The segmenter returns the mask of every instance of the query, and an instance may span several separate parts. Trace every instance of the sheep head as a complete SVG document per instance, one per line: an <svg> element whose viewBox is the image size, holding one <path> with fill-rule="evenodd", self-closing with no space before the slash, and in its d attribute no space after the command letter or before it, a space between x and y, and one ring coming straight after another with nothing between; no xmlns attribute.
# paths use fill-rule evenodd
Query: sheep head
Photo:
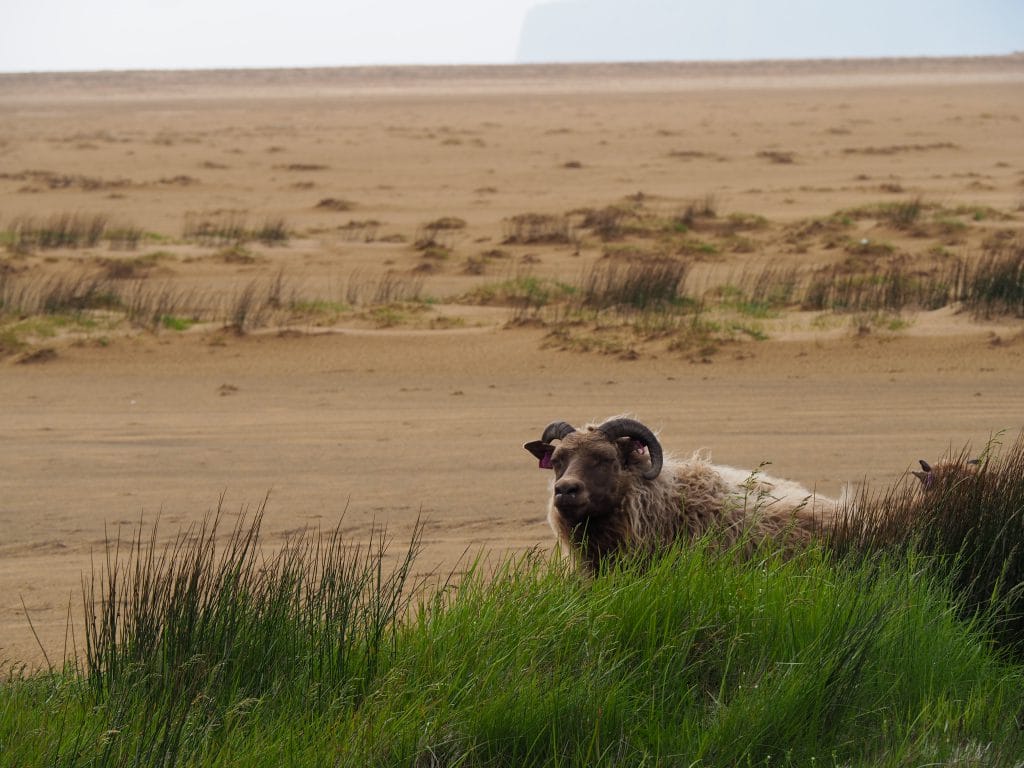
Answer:
<svg viewBox="0 0 1024 768"><path fill-rule="evenodd" d="M660 444L651 430L640 422L626 418L617 418L578 431L566 422L552 422L544 431L540 440L527 443L523 446L538 459L540 468L555 470L554 507L565 520L574 525L587 519L602 517L617 508L637 477L652 481L662 470L663 456Z"/></svg>
<svg viewBox="0 0 1024 768"><path fill-rule="evenodd" d="M981 463L981 459L973 459L955 462L946 462L933 466L923 459L919 459L921 470L912 472L921 482L921 488L923 492L927 492L939 485L943 485L953 481L963 479L976 472Z"/></svg>

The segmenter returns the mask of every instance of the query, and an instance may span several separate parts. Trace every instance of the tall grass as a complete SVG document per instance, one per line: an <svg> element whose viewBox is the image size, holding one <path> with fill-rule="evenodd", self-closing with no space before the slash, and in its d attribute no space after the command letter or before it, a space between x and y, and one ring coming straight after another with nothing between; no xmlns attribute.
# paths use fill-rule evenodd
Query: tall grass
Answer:
<svg viewBox="0 0 1024 768"><path fill-rule="evenodd" d="M87 310L116 308L121 304L115 282L102 274L81 272L76 274L23 276L17 273L0 271L0 311L24 316L81 312Z"/></svg>
<svg viewBox="0 0 1024 768"><path fill-rule="evenodd" d="M978 316L986 318L1007 314L1024 318L1024 243L1019 242L1014 246L993 251L985 255L973 268L966 277L962 290L962 300L965 306Z"/></svg>
<svg viewBox="0 0 1024 768"><path fill-rule="evenodd" d="M192 322L221 322L239 332L246 332L266 324L286 302L285 294L290 290L280 272L266 279L255 279L238 286L228 295L177 286L168 281L157 282L142 278L120 279L112 276L105 270L52 275L36 273L0 272L0 316L75 315L96 311L123 315L133 326L153 330L161 328L166 317L185 316Z"/></svg>
<svg viewBox="0 0 1024 768"><path fill-rule="evenodd" d="M410 598L410 569L418 547L419 529L397 567L389 573L383 569L388 540L384 531L375 531L366 545L347 544L338 528L325 532L302 532L275 554L264 557L259 540L264 508L262 504L251 517L240 513L225 540L219 529L225 517L222 508L160 548L155 527L146 541L140 528L131 542L109 541L103 562L84 589L85 629L85 675L96 695L145 686L173 684L159 694L216 693L225 706L230 698L266 695L284 684L301 686L314 698L331 694L361 695L386 649L394 645L398 617L404 615Z"/></svg>
<svg viewBox="0 0 1024 768"><path fill-rule="evenodd" d="M108 241L111 249L120 250L134 250L145 235L143 229L131 223L113 227L107 215L62 212L42 218L27 216L13 218L0 234L0 241L12 252L25 254L37 249L46 250L65 248L94 247L104 240Z"/></svg>
<svg viewBox="0 0 1024 768"><path fill-rule="evenodd" d="M624 263L612 260L598 263L583 273L579 291L574 295L586 306L598 309L613 307L627 307L639 310L678 307L684 299L682 290L689 268L688 262L674 259L654 259L650 260L631 260Z"/></svg>
<svg viewBox="0 0 1024 768"><path fill-rule="evenodd" d="M395 302L419 300L422 294L424 281L422 276L404 274L389 270L375 276L368 276L356 269L349 276L343 290L345 301L351 306L365 306L387 304Z"/></svg>
<svg viewBox="0 0 1024 768"><path fill-rule="evenodd" d="M155 527L147 537L140 528L134 540L109 542L103 559L84 586L84 660L46 678L7 685L0 708L0 750L24 765L176 765L225 759L224 744L235 728L257 726L262 708L273 708L281 696L301 723L333 707L353 708L366 697L382 663L393 655L399 627L416 587L410 569L418 546L418 530L396 565L385 566L389 538L378 529L364 545L344 541L339 530L300 533L275 554L264 555L259 538L263 506L252 516L240 515L226 538L219 534L225 515L221 510L161 547ZM63 727L31 737L6 730L22 720L7 696L23 685L45 687L61 679L60 694L51 698Z"/></svg>
<svg viewBox="0 0 1024 768"><path fill-rule="evenodd" d="M853 272L839 267L819 270L808 281L800 304L803 309L859 312L884 310L899 311L907 309L931 310L943 307L958 299L957 286L964 277L966 266L960 262L947 269L932 272L922 273L897 265L865 272Z"/></svg>
<svg viewBox="0 0 1024 768"><path fill-rule="evenodd" d="M640 568L628 564L585 580L538 553L506 560L490 571L477 562L457 583L428 592L412 577L419 536L393 558L380 530L361 546L344 540L339 529L298 534L276 553L265 553L259 536L263 510L238 518L225 537L221 511L162 546L156 529L109 545L84 587L84 659L46 673L12 678L0 685L0 755L11 765L98 766L144 765L599 766L1009 765L1020 765L1024 739L1017 725L1024 669L999 660L981 629L958 618L956 591L915 552L870 561L834 560L818 549L787 560L768 550L749 560L698 542Z"/></svg>
<svg viewBox="0 0 1024 768"><path fill-rule="evenodd" d="M865 492L857 501L855 509L834 534L833 546L839 551L904 553L912 550L931 556L934 567L948 578L962 598L962 608L967 617L983 616L994 623L996 636L1019 658L1024 660L1024 432L1003 452L995 441L984 450L980 466L968 465L968 451L948 457L944 463L956 469L941 474L933 487L922 493L916 477L876 494Z"/></svg>
<svg viewBox="0 0 1024 768"><path fill-rule="evenodd" d="M270 245L286 243L289 238L290 231L285 219L279 216L265 218L262 223L253 228L249 227L246 213L239 211L225 211L212 214L199 214L192 212L186 214L183 229L183 238L207 245L229 245L254 240Z"/></svg>
<svg viewBox="0 0 1024 768"><path fill-rule="evenodd" d="M32 217L15 218L9 223L7 240L11 249L20 252L29 251L36 248L45 250L50 249L76 247L93 247L101 240L108 226L108 218L102 214L60 213L52 215L45 219L36 219Z"/></svg>

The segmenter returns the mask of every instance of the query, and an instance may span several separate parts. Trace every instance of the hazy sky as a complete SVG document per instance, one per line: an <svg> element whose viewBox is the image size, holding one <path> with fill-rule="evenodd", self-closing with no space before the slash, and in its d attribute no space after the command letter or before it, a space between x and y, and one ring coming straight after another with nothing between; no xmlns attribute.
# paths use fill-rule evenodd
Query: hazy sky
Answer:
<svg viewBox="0 0 1024 768"><path fill-rule="evenodd" d="M534 0L0 0L0 71L90 70L94 69L313 66L406 63L512 63L524 16Z"/></svg>
<svg viewBox="0 0 1024 768"><path fill-rule="evenodd" d="M510 63L515 61L523 19L536 0L187 0L0 0L0 71L33 71L160 68L321 66L418 63ZM828 17L831 8L842 8L842 0L751 0L759 8L788 9L795 3L817 2L821 17ZM714 0L657 0L693 10L692 16L707 15L719 7ZM617 16L628 16L637 6L635 0L576 0L575 5L613 5ZM997 22L992 28L993 50L940 51L944 53L1006 53L1006 35ZM961 3L968 16L977 3L1005 3L1004 7L1024 6L1024 0L931 0L945 5ZM904 50L871 51L869 55L916 55L921 47ZM733 37L726 58L743 58L747 48L737 48ZM888 10L925 0L884 0ZM884 29L893 16L888 11L879 15L877 29ZM577 27L578 44L589 37L585 23ZM588 50L583 58L600 60L604 54ZM824 31L812 30L815 38L821 50ZM749 58L765 55L752 46ZM634 41L633 50L643 50L642 43ZM703 50L701 58L717 58Z"/></svg>

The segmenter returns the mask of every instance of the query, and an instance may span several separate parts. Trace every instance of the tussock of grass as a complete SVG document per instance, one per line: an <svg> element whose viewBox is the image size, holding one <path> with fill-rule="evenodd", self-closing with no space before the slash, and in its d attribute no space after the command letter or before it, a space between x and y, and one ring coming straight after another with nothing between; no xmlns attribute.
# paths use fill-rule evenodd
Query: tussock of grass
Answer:
<svg viewBox="0 0 1024 768"><path fill-rule="evenodd" d="M635 211L621 206L613 205L598 209L590 208L575 212L582 216L580 226L591 231L605 242L622 238L630 231L629 223L637 218Z"/></svg>
<svg viewBox="0 0 1024 768"><path fill-rule="evenodd" d="M122 279L111 277L108 269L93 273L86 272L66 275L25 275L0 272L0 326L5 315L17 317L72 317L81 322L98 315L122 317L136 327L153 330L165 327L164 317L188 318L191 323L220 321L240 332L245 332L269 322L272 316L287 303L283 294L288 288L281 273L266 279L257 279L236 287L230 295L225 296L179 287L168 281L156 282L144 278Z"/></svg>
<svg viewBox="0 0 1024 768"><path fill-rule="evenodd" d="M536 244L540 243L557 244L567 244L573 242L573 236L568 217L546 214L530 213L516 215L506 220L503 225L505 231L503 242L507 244Z"/></svg>
<svg viewBox="0 0 1024 768"><path fill-rule="evenodd" d="M514 324L536 320L543 309L554 302L560 302L567 296L574 292L574 288L564 283L527 274L520 274L506 280L482 285L463 298L467 302L486 305L509 306L512 310L512 320Z"/></svg>
<svg viewBox="0 0 1024 768"><path fill-rule="evenodd" d="M969 451L945 459L960 469L944 475L924 494L916 477L876 494L864 493L857 503L857 512L837 531L832 544L838 549L862 552L892 551L902 555L910 549L931 556L931 565L949 580L963 598L962 609L967 617L983 616L995 623L995 633L1018 657L1024 660L1024 432L1004 452L996 439L982 451L980 467L968 465Z"/></svg>
<svg viewBox="0 0 1024 768"><path fill-rule="evenodd" d="M238 212L227 212L214 215L205 216L193 213L186 214L183 230L183 237L187 240L194 240L204 244L219 244L245 241L247 233L245 214Z"/></svg>
<svg viewBox="0 0 1024 768"><path fill-rule="evenodd" d="M270 245L286 243L290 236L288 225L283 217L267 217L255 229L248 226L246 213L238 211L225 211L212 214L202 214L190 213L186 214L182 238L206 245L235 245L254 240Z"/></svg>
<svg viewBox="0 0 1024 768"><path fill-rule="evenodd" d="M329 197L320 199L314 208L322 210L341 212L351 211L355 207L355 203L346 199Z"/></svg>
<svg viewBox="0 0 1024 768"><path fill-rule="evenodd" d="M380 532L362 546L345 541L337 530L297 535L277 554L260 555L260 510L252 517L240 516L228 537L218 535L221 513L159 547L156 533L110 544L86 585L83 660L46 673L15 676L0 685L0 742L7 760L19 765L459 765L463 766L772 765L951 765L972 754L977 765L1013 765L1024 745L1016 722L1024 669L998 660L978 625L962 623L951 588L915 554L869 562L835 561L814 550L786 562L767 550L751 561L698 544L673 552L642 569L628 565L587 580L537 554L506 560L490 572L476 564L457 584L429 592L411 581L418 536L393 559Z"/></svg>
<svg viewBox="0 0 1024 768"><path fill-rule="evenodd" d="M381 222L371 219L365 220L350 220L344 225L339 226L337 230L341 235L343 240L349 241L374 242L377 238L377 234L381 225Z"/></svg>
<svg viewBox="0 0 1024 768"><path fill-rule="evenodd" d="M948 269L924 274L897 265L868 272L851 272L842 266L816 271L804 285L800 306L808 310L829 310L843 312L857 312L885 310L898 312L907 309L933 310L945 306L955 299L957 285L962 275L962 264L957 264Z"/></svg>
<svg viewBox="0 0 1024 768"><path fill-rule="evenodd" d="M634 260L623 263L613 260L597 263L583 274L580 291L573 293L584 306L599 309L614 307L628 307L640 310L679 306L684 300L681 291L690 265L685 260L664 259Z"/></svg>
<svg viewBox="0 0 1024 768"><path fill-rule="evenodd" d="M975 315L986 319L994 316L1009 315L1024 317L1024 243L1019 243L1014 247L991 252L981 259L965 277L962 292L962 301Z"/></svg>
<svg viewBox="0 0 1024 768"><path fill-rule="evenodd" d="M397 302L418 301L422 298L423 284L422 277L406 275L390 271L374 277L366 276L355 270L349 277L344 290L344 301L351 306L367 306L392 304Z"/></svg>
<svg viewBox="0 0 1024 768"><path fill-rule="evenodd" d="M101 241L108 227L108 218L102 214L89 215L77 213L61 213L39 220L30 217L16 218L10 222L4 239L10 250L17 252L26 252L36 249L46 250L50 249L84 247L93 247Z"/></svg>

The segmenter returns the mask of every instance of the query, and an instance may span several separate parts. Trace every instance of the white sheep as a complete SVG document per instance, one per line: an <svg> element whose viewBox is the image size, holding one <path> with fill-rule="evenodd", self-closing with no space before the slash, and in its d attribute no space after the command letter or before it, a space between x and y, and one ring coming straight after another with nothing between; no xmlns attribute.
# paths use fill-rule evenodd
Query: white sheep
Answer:
<svg viewBox="0 0 1024 768"><path fill-rule="evenodd" d="M540 467L555 470L547 519L563 551L576 557L584 568L595 572L602 563L626 554L650 555L678 540L692 540L708 534L724 546L740 545L747 554L768 539L788 550L802 546L835 522L844 502L821 496L797 483L753 471L712 464L700 451L684 460L664 456L659 442L650 428L631 418L616 417L578 430L566 422L552 422L539 439L523 446L540 461Z"/></svg>

